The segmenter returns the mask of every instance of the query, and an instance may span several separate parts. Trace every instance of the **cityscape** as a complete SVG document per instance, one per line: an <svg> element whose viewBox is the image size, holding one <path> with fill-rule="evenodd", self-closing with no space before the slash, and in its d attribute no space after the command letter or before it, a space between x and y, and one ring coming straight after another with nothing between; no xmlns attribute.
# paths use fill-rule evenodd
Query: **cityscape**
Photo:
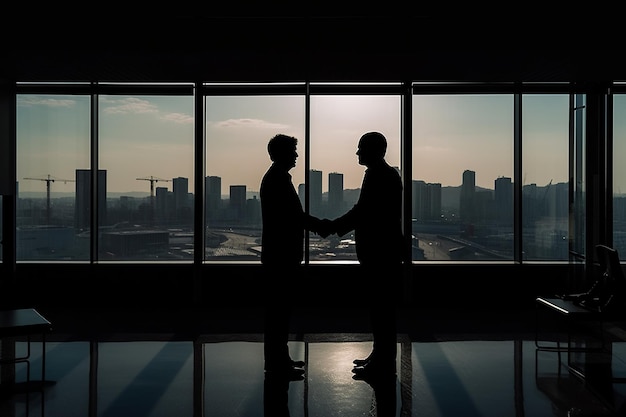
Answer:
<svg viewBox="0 0 626 417"><path fill-rule="evenodd" d="M208 146L198 154L192 96L106 94L98 96L99 115L91 115L91 98L87 95L20 94L18 98L17 201L17 257L21 260L90 260L96 242L98 260L194 260L200 216L204 222L202 260L259 260L261 226L258 190L261 176L270 162L266 147L268 139L278 131L301 139L297 151L303 156L291 172L303 205L315 216L336 218L356 202L363 173L355 154L361 133L375 129L388 137L387 161L396 167L407 161L401 142L402 101L397 94L383 95L341 94L313 95L308 110L302 95L206 95L203 132ZM411 114L410 175L420 179L410 180L411 210L405 216L414 260L514 260L514 242L521 242L524 260L567 260L570 240L568 154L561 151L569 146L569 103L567 94L525 95L522 103L524 143L521 202L513 190L514 98L513 94L414 95ZM312 233L308 235L308 260L354 260L354 243L350 235L322 238ZM75 170L91 166L90 120L97 120L97 181L89 180L89 171ZM204 182L203 204L196 201L199 178ZM199 162L204 166L204 179L194 171ZM97 212L97 241L90 235L96 224L92 219ZM99 191L92 196L90 185L97 182ZM307 113L312 124L305 130ZM514 219L522 222L514 232Z"/></svg>
<svg viewBox="0 0 626 417"><path fill-rule="evenodd" d="M511 260L513 256L513 184L510 177L495 178L493 190L475 186L475 171L465 170L462 177L462 185L455 187L413 179L411 186L412 260ZM136 177L136 180L149 182L150 193L128 195L107 193L107 170L99 170L97 200L99 260L192 260L194 253L194 195L189 190L189 178ZM17 257L21 260L89 260L91 217L91 170L77 169L75 179L56 179L50 176L38 178L46 183L47 193L20 196L18 181L17 228ZM205 260L259 260L261 247L261 215L258 191L250 190L243 184L231 184L227 195L222 195L222 177L210 175L205 177ZM523 186L523 230L528 237L525 249L529 256L544 259L567 259L568 225L568 183L550 183L543 186L532 184ZM311 214L321 218L336 218L352 207L358 199L360 189L344 189L342 172L327 173L328 192L322 192L323 171L310 169L308 206ZM350 234L341 237L333 235L323 239L311 232L309 238L309 260L355 260L354 242ZM75 181L75 194L57 196L50 188L55 181ZM303 208L306 204L304 184L297 184Z"/></svg>

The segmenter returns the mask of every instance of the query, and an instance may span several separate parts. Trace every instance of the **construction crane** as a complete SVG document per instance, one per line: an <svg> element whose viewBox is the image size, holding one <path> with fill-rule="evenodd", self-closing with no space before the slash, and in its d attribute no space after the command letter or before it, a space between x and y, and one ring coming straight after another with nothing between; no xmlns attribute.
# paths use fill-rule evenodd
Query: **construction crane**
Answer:
<svg viewBox="0 0 626 417"><path fill-rule="evenodd" d="M64 183L71 182L75 182L75 180L67 179L62 179L54 178L49 173L46 177L42 178L29 177L25 177L22 179L29 180L34 180L45 181L46 183L47 198L46 203L46 208L47 224L50 224L51 216L51 183L57 181L61 181Z"/></svg>
<svg viewBox="0 0 626 417"><path fill-rule="evenodd" d="M150 205L150 217L149 221L151 225L154 223L155 210L154 187L155 183L160 181L167 182L172 181L165 179L159 178L152 176L148 177L140 177L135 179L140 180L150 181L150 197L149 201Z"/></svg>
<svg viewBox="0 0 626 417"><path fill-rule="evenodd" d="M164 179L151 176L149 177L144 177L136 178L137 180L141 180L150 181L150 194L151 200L154 196L154 183L161 181L168 182L172 181L170 180Z"/></svg>
<svg viewBox="0 0 626 417"><path fill-rule="evenodd" d="M552 185L553 179L551 179L547 185L546 184L545 189L543 197L542 202L545 201L551 186Z"/></svg>

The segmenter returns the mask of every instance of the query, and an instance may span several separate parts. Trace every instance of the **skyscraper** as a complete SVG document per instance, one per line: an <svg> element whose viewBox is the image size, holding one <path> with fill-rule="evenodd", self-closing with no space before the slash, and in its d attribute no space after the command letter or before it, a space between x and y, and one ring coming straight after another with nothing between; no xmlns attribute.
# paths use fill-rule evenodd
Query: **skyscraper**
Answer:
<svg viewBox="0 0 626 417"><path fill-rule="evenodd" d="M185 207L190 207L188 192L188 178L182 177L178 177L173 179L174 206L177 211Z"/></svg>
<svg viewBox="0 0 626 417"><path fill-rule="evenodd" d="M339 215L343 212L343 174L335 172L331 172L328 176L328 211L327 216L331 217L335 217Z"/></svg>
<svg viewBox="0 0 626 417"><path fill-rule="evenodd" d="M219 215L221 207L221 177L217 176L207 176L205 180L206 217L208 221L209 220L217 219Z"/></svg>
<svg viewBox="0 0 626 417"><path fill-rule="evenodd" d="M306 195L306 185L303 183L302 183L298 185L297 192L301 203L304 210L305 206L306 200L305 201Z"/></svg>
<svg viewBox="0 0 626 417"><path fill-rule="evenodd" d="M76 169L76 179L75 228L80 230L83 229L90 229L91 223L91 170L87 169ZM107 170L98 170L98 193L97 197L98 205L98 225L107 225L106 195L107 179Z"/></svg>
<svg viewBox="0 0 626 417"><path fill-rule="evenodd" d="M310 170L309 181L310 213L315 216L323 216L322 201L322 171L316 170Z"/></svg>
<svg viewBox="0 0 626 417"><path fill-rule="evenodd" d="M441 183L427 183L422 180L412 180L412 218L422 222L427 221L439 220L441 216Z"/></svg>
<svg viewBox="0 0 626 417"><path fill-rule="evenodd" d="M191 203L188 190L188 178L182 177L173 178L173 187L174 203L175 217L177 222L191 224L193 221L191 207Z"/></svg>
<svg viewBox="0 0 626 417"><path fill-rule="evenodd" d="M513 185L510 177L500 177L495 180L494 185L495 214L498 221L503 224L512 224L513 218Z"/></svg>
<svg viewBox="0 0 626 417"><path fill-rule="evenodd" d="M168 218L170 214L171 210L169 202L172 196L168 191L167 187L156 187L155 192L155 202L154 200L155 208L155 221L157 224L161 224L165 223Z"/></svg>
<svg viewBox="0 0 626 417"><path fill-rule="evenodd" d="M229 208L229 218L234 221L241 222L244 218L246 211L246 185L230 185Z"/></svg>
<svg viewBox="0 0 626 417"><path fill-rule="evenodd" d="M475 172L470 170L466 170L463 172L460 199L460 218L463 223L468 224L475 221L475 182Z"/></svg>

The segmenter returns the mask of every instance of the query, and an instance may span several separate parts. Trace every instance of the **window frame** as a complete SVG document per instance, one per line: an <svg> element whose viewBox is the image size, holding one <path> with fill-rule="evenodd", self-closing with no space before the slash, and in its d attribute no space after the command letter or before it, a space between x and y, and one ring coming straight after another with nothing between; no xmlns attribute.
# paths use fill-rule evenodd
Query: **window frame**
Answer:
<svg viewBox="0 0 626 417"><path fill-rule="evenodd" d="M302 81L285 83L214 83L208 82L158 83L64 82L16 82L14 94L37 94L90 95L93 103L97 103L97 96L101 94L126 95L191 95L196 97L195 115L202 114L199 103L204 96L217 95L268 95L303 94L306 98L306 134L304 139L305 171L309 172L310 126L310 97L319 94L347 95L397 94L404 99L401 112L403 131L401 137L403 182L411 178L411 119L410 98L415 94L514 94L554 94L558 93L577 94L606 94L601 86L568 82L495 82L475 82L471 83L402 81L366 82L358 83ZM204 132L198 129L202 124L203 120L196 120L194 137L196 149L194 160L196 164L194 193L203 195L204 185L204 152L197 151L206 147ZM514 162L514 201L521 201L521 183L515 180L521 178L521 142L520 124L515 122ZM515 250L514 262L522 264L520 217L515 203L514 230ZM91 144L92 160L91 171L98 172L97 142L97 110L92 113L92 131ZM194 209L196 231L204 227L203 210ZM97 239L92 235L90 263L97 263ZM609 93L626 93L626 84L613 84ZM405 210L410 209L411 187L405 187ZM195 244L204 245L202 233L196 233ZM195 255L194 264L204 264L203 255ZM611 152L611 143L608 137L612 132L608 128L606 152ZM607 173L606 183L610 183L612 173ZM410 252L410 238L407 238L407 252ZM410 234L410 221L404 228ZM613 165L608 160L605 167L609 168ZM606 118L610 123L611 115L607 113ZM14 215L10 210L4 210L9 215ZM97 181L97 175L92 175L93 181ZM4 256L11 251L3 249ZM91 227L98 225L94 219ZM516 117L522 117L517 110ZM305 262L309 262L307 253ZM585 255L575 254L579 258ZM608 210L612 207L609 203Z"/></svg>

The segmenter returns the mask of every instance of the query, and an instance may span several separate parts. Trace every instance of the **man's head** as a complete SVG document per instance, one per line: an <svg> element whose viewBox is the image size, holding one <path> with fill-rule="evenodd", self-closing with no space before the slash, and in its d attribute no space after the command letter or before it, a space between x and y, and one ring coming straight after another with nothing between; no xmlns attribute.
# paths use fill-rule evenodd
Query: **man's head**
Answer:
<svg viewBox="0 0 626 417"><path fill-rule="evenodd" d="M378 132L367 132L359 139L358 149L356 153L359 158L359 164L368 166L374 162L377 161L383 160L386 152L387 144L385 136Z"/></svg>
<svg viewBox="0 0 626 417"><path fill-rule="evenodd" d="M269 140L267 147L270 158L272 161L286 167L290 168L294 167L298 156L296 149L297 145L297 138L282 134L277 134Z"/></svg>

